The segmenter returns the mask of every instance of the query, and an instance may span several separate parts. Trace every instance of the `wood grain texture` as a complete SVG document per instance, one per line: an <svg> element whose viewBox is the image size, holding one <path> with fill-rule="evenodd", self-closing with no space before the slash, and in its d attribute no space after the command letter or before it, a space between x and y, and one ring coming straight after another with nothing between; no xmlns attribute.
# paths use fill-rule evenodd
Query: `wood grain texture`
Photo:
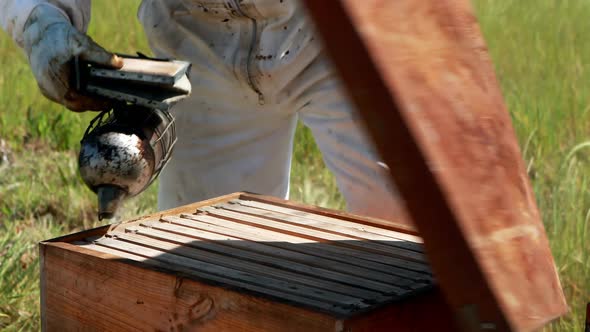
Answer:
<svg viewBox="0 0 590 332"><path fill-rule="evenodd" d="M283 205L273 204L252 200L250 196L243 195L240 199L230 200L228 203L240 206L250 207L262 210L266 210L279 213L286 215L307 218L312 218L312 220L328 223L332 225L329 229L333 229L332 226L343 226L370 233L395 239L400 239L418 243L422 243L422 237L411 235L406 232L394 231L385 228L381 225L377 226L369 224L365 221L360 223L358 220L351 221L348 219L344 219L341 214L337 217L332 214L325 213L318 213L318 209L305 209L299 210L295 208L292 203L290 207L284 207Z"/></svg>
<svg viewBox="0 0 590 332"><path fill-rule="evenodd" d="M386 245L394 245L412 251L422 253L422 244L404 240L405 234L397 232L396 237L383 235L376 232L369 232L362 226L344 222L339 223L335 222L326 222L320 219L316 219L314 214L312 219L304 216L297 216L270 210L254 208L240 204L217 204L212 206L230 211L252 215L262 216L266 218L282 222L286 222L317 230L325 231L339 235L347 236L351 238L368 240Z"/></svg>
<svg viewBox="0 0 590 332"><path fill-rule="evenodd" d="M419 252L407 250L392 250L385 245L371 241L355 241L355 238L335 234L327 230L320 230L303 227L289 223L285 223L271 219L247 214L239 213L227 210L210 207L204 207L198 210L206 212L209 215L218 216L248 225L254 225L258 228L273 230L307 239L311 241L326 242L330 242L335 244L390 256L423 263L426 262L426 257Z"/></svg>
<svg viewBox="0 0 590 332"><path fill-rule="evenodd" d="M410 262L395 258L387 259L387 256L372 254L341 247L326 245L322 245L322 250L317 250L312 246L296 246L302 240L295 237L287 238L283 235L274 237L272 232L258 232L254 234L240 229L229 229L215 225L203 225L193 226L182 218L164 217L163 220L171 223L151 222L141 224L149 228L133 228L133 231L149 234L155 236L153 230L162 230L169 234L171 233L203 240L222 242L227 246L241 248L269 255L275 255L289 258L289 261L301 262L313 266L330 266L333 270L356 271L366 276L365 269L412 279L428 278L432 275L427 265ZM381 277L379 273L372 273L373 276ZM239 231L238 235L234 231Z"/></svg>
<svg viewBox="0 0 590 332"><path fill-rule="evenodd" d="M350 221L337 225L338 215L325 211L317 215L310 207L301 208L286 205L285 210L273 209L273 203L262 196L235 194L131 221L81 232L40 243L41 262L42 324L44 331L130 331L141 330L174 331L323 331L388 330L384 324L395 324L400 331L432 331L432 325L443 332L451 323L419 326L414 321L422 308L444 310L428 265L424 262L417 262L396 252L422 253L422 245L417 237L387 229L382 236L377 225L370 222L360 224ZM237 212L231 209L239 206L246 208Z"/></svg>
<svg viewBox="0 0 590 332"><path fill-rule="evenodd" d="M207 250L207 259L213 259L217 253L232 257L256 262L267 266L279 268L283 271L291 271L299 274L299 276L309 274L316 276L320 275L327 280L333 280L342 284L357 284L363 280L349 277L355 275L365 279L379 281L386 284L377 285L377 290L394 290L388 285L408 286L414 284L415 280L408 276L399 277L390 273L360 268L356 266L311 256L306 260L300 258L305 255L295 254L291 251L264 245L263 243L246 241L234 240L229 243L225 242L197 241L193 238L150 229L138 228L133 230L133 233L147 237L140 240L144 243L149 243L149 239L159 239L193 248ZM116 236L120 239L128 239L132 240L135 238L126 234ZM363 288L370 288L368 284L363 283Z"/></svg>
<svg viewBox="0 0 590 332"><path fill-rule="evenodd" d="M44 291L44 331L216 331L334 331L334 319L322 314L226 290L221 287L214 287L185 278L180 274L164 273L136 266L133 261L64 243L48 243L42 246Z"/></svg>
<svg viewBox="0 0 590 332"><path fill-rule="evenodd" d="M110 231L102 238L92 241L97 245L127 252L158 261L170 264L172 269L178 266L195 270L197 274L206 275L217 282L218 277L225 277L247 283L304 297L296 302L322 310L326 309L306 302L305 298L323 301L333 306L334 314L339 315L347 312L351 314L406 296L416 290L428 289L433 283L428 266L423 262L418 263L407 252L417 254L421 252L421 244L398 239L394 234L386 241L378 235L356 231L355 227L347 228L337 227L344 235L331 234L330 224L314 221L315 214L304 212L295 220L289 215L285 220L276 214L269 215L267 210L250 209L248 214L237 213L227 210L237 204L219 203L199 208L197 214L168 215L160 218L143 219L139 224L133 223L122 225ZM335 260L329 255L317 255L327 250L338 254L343 247L364 252L366 256L382 256L396 258L396 265L380 264L376 271L371 263L364 266L350 263L344 254L340 260ZM409 250L397 242L415 245L416 251ZM300 247L310 248L305 255L300 252ZM314 225L313 229L300 227L302 221L304 225ZM369 289L374 295L367 298L366 293ZM372 262L359 257L359 261ZM330 293L339 289L338 295ZM233 285L230 279L226 284ZM277 243L282 243L278 250ZM400 264L405 261L411 264Z"/></svg>
<svg viewBox="0 0 590 332"><path fill-rule="evenodd" d="M445 332L456 332L458 329L453 319L453 315L446 303L441 293L438 289L434 291L420 295L408 300L403 306L394 307L383 310L375 310L365 315L359 316L343 322L343 330L353 332L372 332L381 331L404 332L424 332L428 331Z"/></svg>
<svg viewBox="0 0 590 332"><path fill-rule="evenodd" d="M351 221L360 224L379 227L387 230L391 230L407 234L419 235L418 234L417 230L411 225L409 221L401 219L391 220L385 220L364 216L355 215L347 212L334 210L310 205L269 196L253 194L253 193L244 192L239 195L240 199L250 201L254 201L271 204L275 206L280 207L297 210L301 212L307 212L322 216L339 219L345 221Z"/></svg>
<svg viewBox="0 0 590 332"><path fill-rule="evenodd" d="M566 312L567 308L548 243L524 166L517 141L475 16L468 0L372 0L366 1L342 0L306 1L307 5L335 65L352 100L356 105L381 155L390 168L392 178L405 201L410 215L424 241L427 254L445 295L465 330L532 331Z"/></svg>
<svg viewBox="0 0 590 332"><path fill-rule="evenodd" d="M391 326L395 326L397 331L429 332L434 330L443 332L455 330L445 310L445 306L438 292L428 292L409 300L402 305L387 305L372 312L349 319L338 319L322 314L204 284L177 273L172 274L164 268L157 270L136 264L139 256L93 245L74 246L66 243L47 243L41 246L42 258L42 281L50 287L44 288L45 308L43 318L43 331L274 331L352 331L389 331ZM430 320L423 319L426 312Z"/></svg>

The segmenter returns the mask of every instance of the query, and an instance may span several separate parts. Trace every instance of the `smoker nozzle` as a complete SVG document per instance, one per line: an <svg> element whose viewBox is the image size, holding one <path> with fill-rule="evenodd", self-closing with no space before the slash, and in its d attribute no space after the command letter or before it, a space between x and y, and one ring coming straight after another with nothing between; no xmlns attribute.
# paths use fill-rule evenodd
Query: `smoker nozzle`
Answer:
<svg viewBox="0 0 590 332"><path fill-rule="evenodd" d="M114 217L121 203L127 195L125 191L119 187L115 186L105 185L101 186L97 189L98 203L98 220L106 219L110 219Z"/></svg>

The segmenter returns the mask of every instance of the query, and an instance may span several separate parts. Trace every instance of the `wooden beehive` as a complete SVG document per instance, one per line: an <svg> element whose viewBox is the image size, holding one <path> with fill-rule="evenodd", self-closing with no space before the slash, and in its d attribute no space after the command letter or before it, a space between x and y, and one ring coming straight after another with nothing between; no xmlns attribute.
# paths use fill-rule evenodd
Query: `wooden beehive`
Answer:
<svg viewBox="0 0 590 332"><path fill-rule="evenodd" d="M124 223L101 227L41 243L42 326L45 331L74 331L85 330L118 331L392 331L430 331L453 330L424 254L420 237L389 223L297 204L262 196L238 193Z"/></svg>

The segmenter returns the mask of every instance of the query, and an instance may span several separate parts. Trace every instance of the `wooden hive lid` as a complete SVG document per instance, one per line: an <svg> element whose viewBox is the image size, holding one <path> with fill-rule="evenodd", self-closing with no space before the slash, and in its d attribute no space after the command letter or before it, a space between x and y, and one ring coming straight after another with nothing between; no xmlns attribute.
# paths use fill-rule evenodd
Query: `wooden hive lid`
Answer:
<svg viewBox="0 0 590 332"><path fill-rule="evenodd" d="M352 101L356 106L383 160L391 169L391 179L396 185L421 236L439 284L463 329L470 331L534 331L567 312L567 306L515 133L474 11L469 0L407 0L387 1L327 0L321 1L305 0L318 31Z"/></svg>
<svg viewBox="0 0 590 332"><path fill-rule="evenodd" d="M104 236L87 238L72 243L83 247L189 276L201 281L326 313L337 318L347 318L430 290L434 285L433 277L426 260L419 237L394 230L303 210L293 206L272 204L268 201L252 200L240 195L240 198L201 207L191 213L174 213L118 225L111 228Z"/></svg>

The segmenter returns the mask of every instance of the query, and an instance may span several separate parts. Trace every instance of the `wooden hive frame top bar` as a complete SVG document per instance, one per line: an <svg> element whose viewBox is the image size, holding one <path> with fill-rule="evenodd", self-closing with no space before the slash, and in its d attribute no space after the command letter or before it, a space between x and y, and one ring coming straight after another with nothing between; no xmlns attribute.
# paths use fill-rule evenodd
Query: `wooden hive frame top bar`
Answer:
<svg viewBox="0 0 590 332"><path fill-rule="evenodd" d="M242 195L234 199L201 206L197 209L179 211L112 226L105 234L75 240L74 245L112 255L154 267L182 273L195 279L316 311L341 319L350 318L382 306L429 291L434 287L434 281L422 249L421 239L417 236L380 227L376 224L357 222L277 204Z"/></svg>

